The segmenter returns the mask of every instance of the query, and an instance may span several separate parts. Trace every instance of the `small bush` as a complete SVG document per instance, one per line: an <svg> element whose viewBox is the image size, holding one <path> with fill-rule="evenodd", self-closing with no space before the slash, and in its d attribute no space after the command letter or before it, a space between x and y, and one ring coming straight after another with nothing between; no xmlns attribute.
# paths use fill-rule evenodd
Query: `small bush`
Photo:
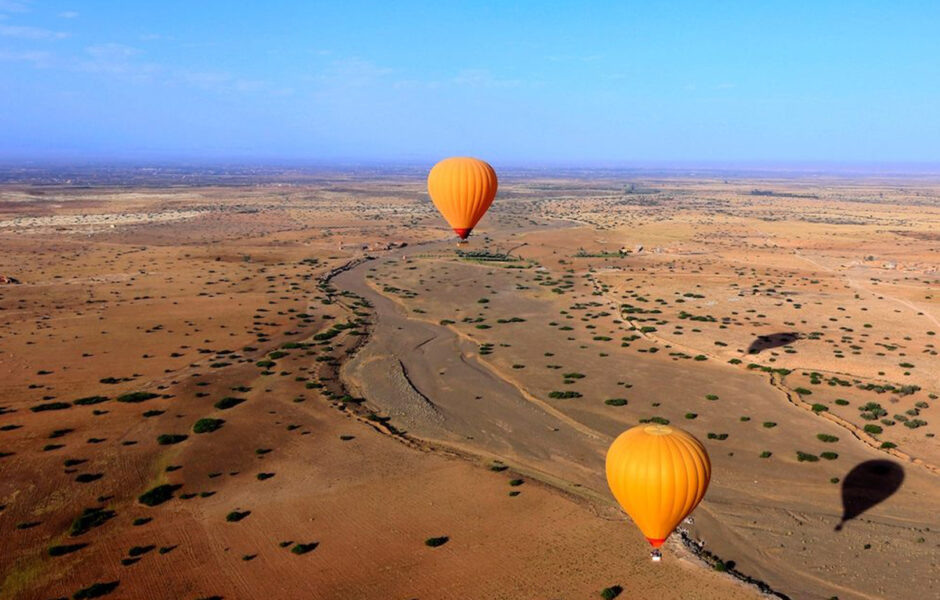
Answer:
<svg viewBox="0 0 940 600"><path fill-rule="evenodd" d="M73 600L88 600L101 597L109 594L115 590L119 585L120 581L113 581L109 582L97 582L85 588L81 589L72 596Z"/></svg>
<svg viewBox="0 0 940 600"><path fill-rule="evenodd" d="M213 432L221 428L225 421L221 419L207 418L200 418L193 426L193 433L199 434Z"/></svg>
<svg viewBox="0 0 940 600"><path fill-rule="evenodd" d="M772 452L771 451L767 451L765 450L760 454L760 458L768 458L772 456Z"/></svg>
<svg viewBox="0 0 940 600"><path fill-rule="evenodd" d="M214 406L216 409L225 410L232 408L246 401L245 399L236 397L225 397L215 403Z"/></svg>
<svg viewBox="0 0 940 600"><path fill-rule="evenodd" d="M158 444L163 445L173 445L181 442L188 439L188 435L184 434L162 434L157 437Z"/></svg>
<svg viewBox="0 0 940 600"><path fill-rule="evenodd" d="M866 433L873 434L880 434L883 432L883 428L880 426L872 424L866 424L863 429Z"/></svg>
<svg viewBox="0 0 940 600"><path fill-rule="evenodd" d="M834 452L830 452L826 451L828 452L822 452L820 455L821 458L828 460L834 460L838 458L838 454Z"/></svg>
<svg viewBox="0 0 940 600"><path fill-rule="evenodd" d="M251 514L251 511L233 511L228 513L225 518L227 522L237 522L242 520Z"/></svg>
<svg viewBox="0 0 940 600"><path fill-rule="evenodd" d="M76 405L92 405L101 403L105 402L109 400L109 398L104 396L91 396L78 399L72 402Z"/></svg>
<svg viewBox="0 0 940 600"><path fill-rule="evenodd" d="M816 436L819 440L823 442L830 443L838 442L839 438L836 436L821 433Z"/></svg>
<svg viewBox="0 0 940 600"><path fill-rule="evenodd" d="M762 425L765 428L773 428L777 426L777 422L763 422Z"/></svg>
<svg viewBox="0 0 940 600"><path fill-rule="evenodd" d="M583 397L581 393L574 391L553 391L549 393L549 397L555 399L567 399L578 398Z"/></svg>
<svg viewBox="0 0 940 600"><path fill-rule="evenodd" d="M606 405L615 406L624 406L628 404L627 400L623 398L611 398L604 401Z"/></svg>
<svg viewBox="0 0 940 600"><path fill-rule="evenodd" d="M41 412L67 409L71 407L71 404L66 402L51 402L49 403L41 404L30 407L31 412Z"/></svg>
<svg viewBox="0 0 940 600"><path fill-rule="evenodd" d="M83 513L73 521L70 527L70 535L74 537L84 534L92 529L100 526L112 518L116 516L117 512L99 507L94 508L88 508L84 509Z"/></svg>
<svg viewBox="0 0 940 600"><path fill-rule="evenodd" d="M446 544L449 540L449 536L441 536L439 537L432 537L425 540L425 545L429 547L438 547Z"/></svg>
<svg viewBox="0 0 940 600"><path fill-rule="evenodd" d="M689 412L684 415L685 418L691 420L697 418L697 413L695 413Z"/></svg>
<svg viewBox="0 0 940 600"><path fill-rule="evenodd" d="M132 392L119 396L117 399L118 402L127 403L139 403L159 397L158 394L147 392Z"/></svg>
<svg viewBox="0 0 940 600"><path fill-rule="evenodd" d="M620 596L623 591L623 587L619 585L615 585L603 589L600 593L601 598L604 600L613 600L619 596Z"/></svg>
<svg viewBox="0 0 940 600"><path fill-rule="evenodd" d="M298 555L302 555L312 551L318 547L319 542L313 542L311 543L298 543L291 548L291 553Z"/></svg>
<svg viewBox="0 0 940 600"><path fill-rule="evenodd" d="M138 501L142 504L152 507L163 503L169 500L173 497L173 493L182 487L182 485L162 484L151 489L138 497Z"/></svg>
<svg viewBox="0 0 940 600"><path fill-rule="evenodd" d="M798 462L816 462L820 459L818 456L800 451L796 451L797 457Z"/></svg>

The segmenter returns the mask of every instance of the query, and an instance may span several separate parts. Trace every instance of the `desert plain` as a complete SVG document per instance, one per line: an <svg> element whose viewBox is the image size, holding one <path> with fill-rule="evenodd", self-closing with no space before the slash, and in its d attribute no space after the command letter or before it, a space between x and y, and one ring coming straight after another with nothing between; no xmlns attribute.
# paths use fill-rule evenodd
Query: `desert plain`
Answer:
<svg viewBox="0 0 940 600"><path fill-rule="evenodd" d="M0 598L50 600L62 598L207 599L457 598L894 599L940 597L940 450L935 439L940 381L940 180L926 176L763 173L500 172L500 194L466 246L460 248L427 197L423 173L407 171L198 179L88 182L8 178L0 192L0 318ZM660 564L606 488L605 449L620 431L644 422L670 422L701 438L712 458L712 482L704 501L665 546Z"/></svg>

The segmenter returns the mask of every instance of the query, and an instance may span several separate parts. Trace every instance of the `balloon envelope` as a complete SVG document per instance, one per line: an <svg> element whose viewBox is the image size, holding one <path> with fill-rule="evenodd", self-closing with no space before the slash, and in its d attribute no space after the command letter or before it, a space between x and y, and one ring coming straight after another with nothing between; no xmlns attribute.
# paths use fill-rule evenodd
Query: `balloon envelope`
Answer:
<svg viewBox="0 0 940 600"><path fill-rule="evenodd" d="M466 239L470 233L490 206L496 194L498 183L496 174L492 167L484 161L467 157L451 157L438 162L431 170L428 176L428 192L435 206L461 239Z"/></svg>
<svg viewBox="0 0 940 600"><path fill-rule="evenodd" d="M676 427L661 425L640 425L624 432L610 445L606 460L606 470L609 487L615 497L653 547L659 547L682 520L697 506L704 496L710 480L711 468L709 457L703 445L695 437Z"/></svg>

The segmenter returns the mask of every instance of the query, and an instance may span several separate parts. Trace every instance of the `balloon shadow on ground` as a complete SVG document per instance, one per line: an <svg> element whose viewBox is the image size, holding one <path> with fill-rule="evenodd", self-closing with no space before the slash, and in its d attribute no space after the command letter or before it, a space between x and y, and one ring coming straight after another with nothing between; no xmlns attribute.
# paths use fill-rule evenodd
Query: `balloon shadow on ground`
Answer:
<svg viewBox="0 0 940 600"><path fill-rule="evenodd" d="M800 334L796 332L783 332L779 333L758 336L749 346L747 352L749 354L757 354L764 350L785 346L794 342L801 338Z"/></svg>
<svg viewBox="0 0 940 600"><path fill-rule="evenodd" d="M842 493L843 513L840 523L835 527L835 531L841 531L846 522L857 517L866 511L890 497L900 488L905 477L903 468L896 462L884 459L865 461L855 466L844 478L842 484Z"/></svg>

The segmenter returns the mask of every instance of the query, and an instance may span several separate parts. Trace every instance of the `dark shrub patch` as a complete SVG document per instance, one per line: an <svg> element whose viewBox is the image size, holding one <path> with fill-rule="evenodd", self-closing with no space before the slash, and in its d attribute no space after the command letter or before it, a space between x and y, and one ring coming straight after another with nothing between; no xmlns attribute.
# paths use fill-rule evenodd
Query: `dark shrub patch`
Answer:
<svg viewBox="0 0 940 600"><path fill-rule="evenodd" d="M162 434L157 437L157 442L161 445L171 445L179 443L187 439L189 435L183 434Z"/></svg>
<svg viewBox="0 0 940 600"><path fill-rule="evenodd" d="M211 418L201 418L194 424L193 429L194 433L199 434L213 432L221 428L224 423L224 420Z"/></svg>
<svg viewBox="0 0 940 600"><path fill-rule="evenodd" d="M226 515L226 522L237 522L244 519L251 514L251 511L232 511Z"/></svg>
<svg viewBox="0 0 940 600"><path fill-rule="evenodd" d="M619 585L615 585L603 589L600 593L601 598L605 600L612 600L620 596L623 590L623 587Z"/></svg>
<svg viewBox="0 0 940 600"><path fill-rule="evenodd" d="M31 412L40 412L56 410L62 410L70 408L72 404L65 402L51 402L49 403L41 404L30 407Z"/></svg>
<svg viewBox="0 0 940 600"><path fill-rule="evenodd" d="M820 459L815 455L811 454L800 451L796 451L798 462L816 462Z"/></svg>
<svg viewBox="0 0 940 600"><path fill-rule="evenodd" d="M104 396L92 396L78 399L73 402L76 405L90 405L99 404L105 402L109 400L109 398Z"/></svg>
<svg viewBox="0 0 940 600"><path fill-rule="evenodd" d="M263 473L258 473L256 477L257 477L258 480L263 481L271 478L275 476L275 473L267 473L261 472Z"/></svg>
<svg viewBox="0 0 940 600"><path fill-rule="evenodd" d="M103 473L83 473L76 477L75 481L81 483L89 483L97 480L103 478Z"/></svg>
<svg viewBox="0 0 940 600"><path fill-rule="evenodd" d="M138 499L139 502L145 505L153 507L163 503L171 499L174 492L182 487L182 485L163 484L155 487L142 494Z"/></svg>
<svg viewBox="0 0 940 600"><path fill-rule="evenodd" d="M229 409L238 405L246 401L245 399L236 397L225 397L220 400L213 405L217 409L224 410Z"/></svg>
<svg viewBox="0 0 940 600"><path fill-rule="evenodd" d="M119 396L117 399L118 402L127 403L140 403L155 398L159 397L159 395L151 392L132 392Z"/></svg>
<svg viewBox="0 0 940 600"><path fill-rule="evenodd" d="M50 547L48 550L48 554L53 557L63 556L79 550L87 546L87 543L78 543L80 544L59 545Z"/></svg>
<svg viewBox="0 0 940 600"><path fill-rule="evenodd" d="M81 515L74 520L70 527L70 535L74 537L85 533L92 529L102 525L112 518L116 516L117 512L98 507L93 508L86 508Z"/></svg>
<svg viewBox="0 0 940 600"><path fill-rule="evenodd" d="M611 398L605 400L605 405L616 406L624 406L628 404L627 400L623 398Z"/></svg>
<svg viewBox="0 0 940 600"><path fill-rule="evenodd" d="M436 537L429 538L425 540L425 545L431 547L438 547L446 544L449 540L449 536L442 536Z"/></svg>
<svg viewBox="0 0 940 600"><path fill-rule="evenodd" d="M87 587L80 590L73 595L73 600L87 600L104 596L109 594L115 590L119 585L120 581L104 582L97 582Z"/></svg>
<svg viewBox="0 0 940 600"><path fill-rule="evenodd" d="M317 548L319 544L318 542L314 542L310 543L299 543L294 546L290 551L294 554L300 555L305 554Z"/></svg>

